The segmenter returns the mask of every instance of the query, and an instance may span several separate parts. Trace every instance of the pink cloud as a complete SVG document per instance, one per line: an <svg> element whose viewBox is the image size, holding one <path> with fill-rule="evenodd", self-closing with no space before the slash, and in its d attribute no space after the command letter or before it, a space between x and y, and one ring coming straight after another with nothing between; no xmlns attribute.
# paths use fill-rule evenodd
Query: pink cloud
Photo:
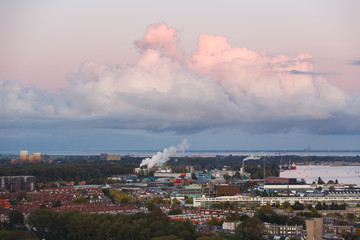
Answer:
<svg viewBox="0 0 360 240"><path fill-rule="evenodd" d="M166 25L157 24L149 26L143 39L134 43L143 50L135 63L115 66L85 62L78 70L67 76L70 89L63 92L65 100L55 104L54 111L47 104L42 110L63 117L100 117L115 118L114 124L120 128L142 128L162 130L171 129L184 129L211 128L240 125L244 123L332 119L340 115L353 114L358 105L350 101L344 92L318 74L306 74L313 72L312 56L302 53L295 57L282 55L274 56L240 47L231 46L226 37L201 34L198 39L197 48L191 55L179 57L177 30ZM8 102L11 96L5 95L0 105L11 106ZM20 102L18 109L25 109L25 102ZM34 104L26 108L32 107L35 114L39 111ZM16 90L17 85L10 85Z"/></svg>
<svg viewBox="0 0 360 240"><path fill-rule="evenodd" d="M134 44L138 47L144 50L151 49L156 49L160 50L165 54L169 56L173 56L177 55L177 46L178 44L177 31L175 28L169 27L165 24L153 24L148 26L147 30L143 38L139 41L135 41Z"/></svg>

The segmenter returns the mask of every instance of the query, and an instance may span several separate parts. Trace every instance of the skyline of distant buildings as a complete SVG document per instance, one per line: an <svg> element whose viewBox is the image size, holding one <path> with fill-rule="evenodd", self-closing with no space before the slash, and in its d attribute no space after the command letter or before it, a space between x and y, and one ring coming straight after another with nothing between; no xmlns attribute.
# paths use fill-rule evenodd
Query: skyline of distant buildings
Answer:
<svg viewBox="0 0 360 240"><path fill-rule="evenodd" d="M28 150L20 150L20 152L19 159L13 158L11 160L11 164L30 163L34 163L49 162L51 161L48 155L47 154L43 155L42 156L40 152L32 152L34 153L29 155L29 154Z"/></svg>

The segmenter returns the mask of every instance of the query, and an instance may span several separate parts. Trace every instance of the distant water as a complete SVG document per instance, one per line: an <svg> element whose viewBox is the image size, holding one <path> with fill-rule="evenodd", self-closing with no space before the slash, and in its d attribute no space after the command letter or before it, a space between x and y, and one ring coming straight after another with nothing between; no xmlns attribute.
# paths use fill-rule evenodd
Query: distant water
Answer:
<svg viewBox="0 0 360 240"><path fill-rule="evenodd" d="M179 153L175 156L216 156L218 155L223 156L227 156L231 155L236 156L247 156L251 155L262 156L296 155L303 156L360 156L360 150L352 151L308 151L309 152L295 150L291 151L292 150L283 151L285 150L265 150L267 151L261 150L188 150L183 153ZM116 154L136 156L150 156L163 151L163 149L158 150L47 150L39 151L44 154L55 155L98 155L101 153ZM11 151L1 150L0 154L13 154L18 155L20 150L18 151Z"/></svg>
<svg viewBox="0 0 360 240"><path fill-rule="evenodd" d="M306 183L311 183L315 180L320 176L322 180L326 183L327 181L332 180L338 179L338 183L351 184L356 184L360 187L360 166L321 166L308 165L304 166L297 166L297 170L287 170L280 173L280 177L288 177L292 178L305 179Z"/></svg>

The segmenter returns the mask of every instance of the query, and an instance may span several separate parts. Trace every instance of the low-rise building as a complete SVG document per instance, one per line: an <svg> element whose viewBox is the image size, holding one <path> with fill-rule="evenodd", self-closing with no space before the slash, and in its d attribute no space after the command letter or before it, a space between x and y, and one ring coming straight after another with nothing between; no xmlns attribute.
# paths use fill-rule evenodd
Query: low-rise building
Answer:
<svg viewBox="0 0 360 240"><path fill-rule="evenodd" d="M214 203L227 202L235 202L241 204L259 205L272 204L283 204L287 202L294 205L296 201L303 204L311 204L313 205L319 202L328 204L335 203L339 204L340 203L344 203L350 206L353 206L360 202L360 196L321 196L311 197L303 196L275 197L265 197L253 196L238 195L234 196L224 196L212 198L203 196L198 198L194 198L193 203L194 207L205 206L209 206Z"/></svg>
<svg viewBox="0 0 360 240"><path fill-rule="evenodd" d="M201 196L202 192L202 186L197 184L191 184L193 185L188 185L184 186L182 190L184 196L185 195L189 197L197 197Z"/></svg>
<svg viewBox="0 0 360 240"><path fill-rule="evenodd" d="M270 224L266 223L265 225L270 236L271 235L281 236L292 237L298 237L302 235L303 235L303 227L300 225L291 226L289 225L284 225Z"/></svg>

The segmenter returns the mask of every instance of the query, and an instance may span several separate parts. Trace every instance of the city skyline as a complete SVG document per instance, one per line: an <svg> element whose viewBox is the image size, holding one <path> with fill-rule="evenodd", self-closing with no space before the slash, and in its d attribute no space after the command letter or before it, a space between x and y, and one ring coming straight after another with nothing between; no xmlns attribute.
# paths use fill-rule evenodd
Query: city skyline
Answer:
<svg viewBox="0 0 360 240"><path fill-rule="evenodd" d="M100 150L105 149L158 150L179 144L183 139L187 139L191 150L302 150L308 147L315 150L360 150L360 28L356 25L360 21L358 0L345 3L335 1L270 2L230 1L225 4L219 1L188 3L179 3L135 1L131 3L84 1L45 2L41 0L20 4L5 0L0 3L0 32L3 40L0 44L0 152L17 151L21 149L44 152L51 150Z"/></svg>

